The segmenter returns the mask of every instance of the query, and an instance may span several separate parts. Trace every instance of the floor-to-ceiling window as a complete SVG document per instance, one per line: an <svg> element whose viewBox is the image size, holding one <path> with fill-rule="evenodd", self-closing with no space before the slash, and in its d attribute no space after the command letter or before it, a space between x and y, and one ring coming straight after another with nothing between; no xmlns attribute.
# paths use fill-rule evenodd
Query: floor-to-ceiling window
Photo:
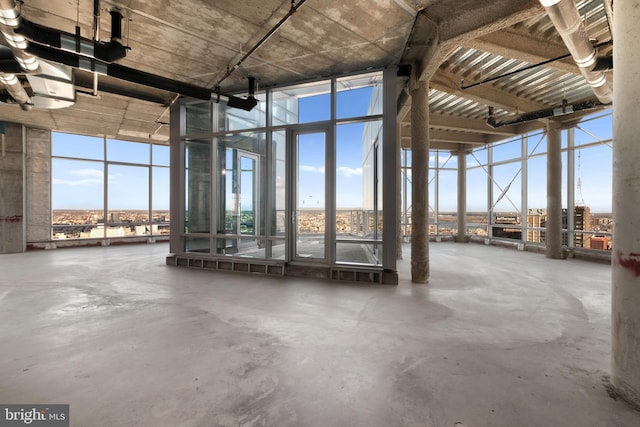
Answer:
<svg viewBox="0 0 640 427"><path fill-rule="evenodd" d="M54 132L52 138L52 239L72 239L169 235L169 147L160 145Z"/></svg>
<svg viewBox="0 0 640 427"><path fill-rule="evenodd" d="M546 131L541 130L475 148L467 154L467 234L544 246L547 215L547 150ZM612 242L612 133L612 110L606 110L586 117L562 131L562 171L563 245L571 249L611 250ZM429 208L430 234L441 236L456 233L456 208L455 157L447 151L432 150L429 156ZM403 149L401 155L402 225L401 229L406 242L411 237L411 185L411 149Z"/></svg>

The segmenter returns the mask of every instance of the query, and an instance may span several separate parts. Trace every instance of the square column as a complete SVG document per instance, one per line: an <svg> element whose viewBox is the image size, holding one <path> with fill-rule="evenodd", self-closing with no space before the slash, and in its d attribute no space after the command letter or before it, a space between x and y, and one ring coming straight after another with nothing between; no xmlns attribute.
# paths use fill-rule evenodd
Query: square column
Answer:
<svg viewBox="0 0 640 427"><path fill-rule="evenodd" d="M24 198L25 179L24 132L22 125L2 122L0 126L0 246L0 254L17 253L26 251L26 238Z"/></svg>

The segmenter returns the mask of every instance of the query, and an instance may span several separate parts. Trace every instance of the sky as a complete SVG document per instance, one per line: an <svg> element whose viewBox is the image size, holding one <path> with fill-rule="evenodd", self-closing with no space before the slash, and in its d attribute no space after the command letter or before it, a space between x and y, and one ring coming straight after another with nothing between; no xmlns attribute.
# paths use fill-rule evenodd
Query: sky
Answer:
<svg viewBox="0 0 640 427"><path fill-rule="evenodd" d="M110 209L148 209L149 178L152 178L153 209L169 210L169 169L169 149L165 146L151 146L154 166L150 168L150 145L125 141L107 140L106 153L102 138L53 133L53 209L102 209L104 198L105 154L108 183L108 205ZM336 205L338 209L358 208L363 206L363 146L364 122L338 125L336 132ZM592 212L610 213L611 209L612 152L610 143L576 150L576 203L589 206ZM325 171L327 136L322 132L314 131L298 136L299 208L323 208L325 199ZM517 139L494 146L493 161L506 163L494 167L494 201L501 197L493 210L511 212L520 210L522 173L520 161L508 162L520 156L521 142ZM528 136L528 208L545 208L546 201L546 142L542 133ZM430 152L430 168L439 165L439 211L446 212L456 211L457 158L446 152ZM486 150L477 150L467 158L467 211L486 211L487 177L485 165L487 158ZM371 87L338 92L336 114L338 118L366 116L373 91ZM601 112L593 116L598 119L581 123L575 130L575 146L580 146L611 138L612 116ZM299 98L299 123L309 123L328 119L330 115L330 98L327 94ZM250 208L252 200L244 194L252 194L252 184L246 178L243 182L242 210ZM563 152L563 206L566 207L566 171L567 155ZM430 207L434 207L435 181L429 183ZM563 147L567 146L567 131L562 131ZM431 170L430 181L435 176ZM142 166L125 163L147 164Z"/></svg>
<svg viewBox="0 0 640 427"><path fill-rule="evenodd" d="M575 202L590 207L593 213L611 213L612 175L612 151L610 143L575 150ZM493 162L505 162L494 167L493 185L494 203L502 193L505 193L494 207L494 211L515 212L521 209L521 197L522 173L519 157L521 153L521 143L519 138L494 145ZM546 140L544 134L539 132L528 136L528 153L527 202L528 208L546 208ZM467 212L487 212L487 149L478 149L467 157ZM430 152L430 168L436 167L436 159L440 169L439 174L439 212L455 212L457 204L457 157L445 152ZM612 118L610 111L595 114L586 118L575 130L574 145L578 147L612 139ZM567 151L562 153L563 175L562 191L563 207L567 208ZM435 190L434 172L430 170L430 205L433 210ZM567 148L567 131L562 131L562 147ZM411 164L410 151L407 163ZM407 202L410 204L410 193Z"/></svg>
<svg viewBox="0 0 640 427"><path fill-rule="evenodd" d="M363 203L363 164L362 143L365 125L361 122L338 125L336 132L336 205L337 209L360 208ZM298 137L298 180L298 208L323 208L325 193L324 179L326 158L325 151L327 142L325 133L316 132L309 134L303 134ZM344 118L366 116L373 92L372 86L338 92L336 102L336 118ZM330 119L330 98L328 94L299 98L299 123L309 123Z"/></svg>
<svg viewBox="0 0 640 427"><path fill-rule="evenodd" d="M169 210L169 158L169 147L108 139L106 149L106 174L108 181L108 207L113 210L145 210L149 208L149 179L153 181L152 191L154 210ZM52 146L52 190L52 209L75 209L102 210L104 205L105 149L103 138L91 137L53 132ZM154 166L149 166L152 154Z"/></svg>

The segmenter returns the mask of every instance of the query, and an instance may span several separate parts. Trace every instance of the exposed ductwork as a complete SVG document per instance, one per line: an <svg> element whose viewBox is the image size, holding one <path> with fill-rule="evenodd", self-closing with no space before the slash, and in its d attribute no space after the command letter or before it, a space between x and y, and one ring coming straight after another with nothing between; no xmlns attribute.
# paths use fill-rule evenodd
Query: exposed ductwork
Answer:
<svg viewBox="0 0 640 427"><path fill-rule="evenodd" d="M30 110L33 106L31 99L20 82L15 74L11 73L4 73L0 72L0 81L6 90L9 94L20 106L24 111ZM7 102L8 100L3 101Z"/></svg>
<svg viewBox="0 0 640 427"><path fill-rule="evenodd" d="M592 71L597 61L597 53L587 34L586 29L581 19L577 8L573 0L539 0L544 7L551 21L557 30L586 80L601 103L606 104L610 104L613 99L613 95L612 90L606 79L605 73L601 71Z"/></svg>
<svg viewBox="0 0 640 427"><path fill-rule="evenodd" d="M141 85L179 94L180 95L205 100L213 100L217 102L226 102L229 107L242 109L250 112L257 104L257 99L251 94L246 98L223 94L218 91L212 91L211 89L163 77L114 63L107 64L92 58L73 52L58 49L33 43L28 46L28 51L39 57L53 62L88 71L95 71L122 80ZM250 78L250 92L253 82Z"/></svg>
<svg viewBox="0 0 640 427"><path fill-rule="evenodd" d="M20 105L23 110L29 110L34 107L41 108L63 108L75 104L75 91L73 85L72 72L70 68L62 65L52 64L40 60L35 56L26 52L28 45L27 39L21 34L17 33L16 29L24 23L20 15L20 11L15 0L0 0L0 31L11 51L15 60L25 73L34 96L29 95L14 72L10 73L0 73L0 80L11 97Z"/></svg>
<svg viewBox="0 0 640 427"><path fill-rule="evenodd" d="M26 39L22 35L15 34L14 30L21 22L20 13L14 0L0 0L0 31L6 42L10 48L15 59L23 70L27 72L37 71L39 68L39 64L36 58L23 51L27 45ZM0 82L11 97L25 111L30 110L33 106L32 101L16 75L12 72L4 72L0 69Z"/></svg>

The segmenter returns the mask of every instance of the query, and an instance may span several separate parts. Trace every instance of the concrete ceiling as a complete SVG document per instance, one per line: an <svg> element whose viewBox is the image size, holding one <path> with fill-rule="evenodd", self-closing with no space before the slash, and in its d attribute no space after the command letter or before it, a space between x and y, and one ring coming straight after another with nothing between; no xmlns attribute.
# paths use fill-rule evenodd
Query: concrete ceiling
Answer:
<svg viewBox="0 0 640 427"><path fill-rule="evenodd" d="M485 144L543 126L542 121L492 129L486 125L486 110L492 105L500 118L555 106L564 99L573 103L593 96L570 58L555 61L526 72L488 83L473 85L491 77L567 54L567 50L537 0L297 0L297 11L286 20L292 6L291 0L263 0L259 2L188 0L126 0L101 2L100 39L107 42L110 37L110 9L117 6L124 15L122 43L130 48L119 64L141 71L210 89L218 87L224 93L247 91L248 76L255 77L260 88L398 64L412 64L415 78L429 79L432 90L430 96L432 146L451 150L462 144ZM169 141L168 107L177 97L175 92L155 89L107 76L99 76L99 95L92 96L93 73L77 69L73 71L77 103L65 109L23 111L16 105L0 104L0 120L13 121L55 130L136 140ZM24 0L22 15L28 21L72 34L78 24L82 37L93 37L93 0ZM588 27L589 36L603 42L611 38L603 0L580 0L578 5ZM398 78L398 91L403 144L410 142L410 128L407 116L410 101L404 89L411 85L407 78ZM282 19L285 23L248 58L241 60Z"/></svg>

